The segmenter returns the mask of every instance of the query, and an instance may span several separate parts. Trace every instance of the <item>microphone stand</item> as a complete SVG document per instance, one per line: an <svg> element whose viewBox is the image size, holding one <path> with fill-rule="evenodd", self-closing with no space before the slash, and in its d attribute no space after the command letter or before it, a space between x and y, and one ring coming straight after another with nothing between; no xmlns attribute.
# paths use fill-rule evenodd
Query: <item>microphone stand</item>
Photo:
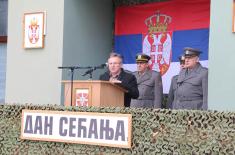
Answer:
<svg viewBox="0 0 235 155"><path fill-rule="evenodd" d="M70 81L71 85L71 95L70 106L72 106L73 91L73 85L74 71L76 69L86 69L86 67L71 66L67 66L69 67L58 67L58 69L69 69L71 73L71 77Z"/></svg>
<svg viewBox="0 0 235 155"><path fill-rule="evenodd" d="M69 98L71 98L70 102L70 106L72 106L73 90L73 83L74 69L76 68L72 68L70 69L71 73L71 97Z"/></svg>
<svg viewBox="0 0 235 155"><path fill-rule="evenodd" d="M100 65L102 66L90 67L92 66L84 67L72 66L58 67L58 69L66 69L70 70L71 74L71 96L70 105L72 106L73 90L73 86L74 70L77 69L90 69L86 71L82 76L84 76L88 74L89 74L90 78L91 79L92 79L92 75L93 71L97 69L101 69L104 68L105 64Z"/></svg>

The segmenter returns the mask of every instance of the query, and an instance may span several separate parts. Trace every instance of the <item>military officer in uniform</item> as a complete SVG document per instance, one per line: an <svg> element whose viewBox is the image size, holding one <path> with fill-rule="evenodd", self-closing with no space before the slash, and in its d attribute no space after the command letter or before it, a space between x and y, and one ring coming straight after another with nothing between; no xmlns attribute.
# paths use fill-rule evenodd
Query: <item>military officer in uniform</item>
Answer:
<svg viewBox="0 0 235 155"><path fill-rule="evenodd" d="M199 62L199 56L201 52L197 49L196 49L188 47L184 49L185 63L184 67L186 67L180 71L177 81L177 87L174 94L174 100L172 106L173 109L188 109L207 110L208 108L207 100L208 92L208 69L204 67L203 68Z"/></svg>
<svg viewBox="0 0 235 155"><path fill-rule="evenodd" d="M171 109L172 107L172 103L174 99L174 94L177 87L177 85L178 75L176 75L172 77L171 83L168 95L167 105L166 107ZM184 68L185 61L185 57L186 56L183 55L179 56L180 68L180 70Z"/></svg>
<svg viewBox="0 0 235 155"><path fill-rule="evenodd" d="M162 82L161 76L159 72L153 71L149 68L149 64L148 63L151 58L147 55L142 53L136 55L137 70L134 74L137 80L137 82L139 93L139 97L136 99L132 99L131 102L131 107L144 108L161 108L162 104L163 93Z"/></svg>

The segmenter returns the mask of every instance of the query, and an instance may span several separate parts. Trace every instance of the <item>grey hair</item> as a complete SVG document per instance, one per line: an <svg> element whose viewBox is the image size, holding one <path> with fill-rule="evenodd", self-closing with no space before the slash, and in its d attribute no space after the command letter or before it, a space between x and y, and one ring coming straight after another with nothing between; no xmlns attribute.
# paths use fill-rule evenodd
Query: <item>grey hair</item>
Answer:
<svg viewBox="0 0 235 155"><path fill-rule="evenodd" d="M123 60L123 56L120 54L114 52L110 53L110 54L109 58L116 57L118 57L121 61L122 64Z"/></svg>

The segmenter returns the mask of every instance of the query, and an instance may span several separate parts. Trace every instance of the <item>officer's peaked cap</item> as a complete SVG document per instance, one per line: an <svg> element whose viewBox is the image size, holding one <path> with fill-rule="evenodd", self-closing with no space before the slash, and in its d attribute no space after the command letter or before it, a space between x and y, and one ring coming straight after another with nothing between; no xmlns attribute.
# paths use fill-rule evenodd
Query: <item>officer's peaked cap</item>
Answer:
<svg viewBox="0 0 235 155"><path fill-rule="evenodd" d="M202 52L198 49L193 48L189 47L185 47L184 50L184 55L185 57L190 56L188 57L193 56L199 56Z"/></svg>
<svg viewBox="0 0 235 155"><path fill-rule="evenodd" d="M136 55L136 62L148 62L151 58L151 57L143 53L140 53Z"/></svg>
<svg viewBox="0 0 235 155"><path fill-rule="evenodd" d="M186 56L182 55L178 57L179 61L185 61L185 57Z"/></svg>

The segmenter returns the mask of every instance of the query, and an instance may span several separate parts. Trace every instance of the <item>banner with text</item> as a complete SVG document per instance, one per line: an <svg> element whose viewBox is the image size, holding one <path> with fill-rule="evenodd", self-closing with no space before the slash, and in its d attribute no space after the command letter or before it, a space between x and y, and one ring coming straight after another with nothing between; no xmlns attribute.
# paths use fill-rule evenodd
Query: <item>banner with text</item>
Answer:
<svg viewBox="0 0 235 155"><path fill-rule="evenodd" d="M130 114L101 113L79 112L50 111L36 110L22 110L21 138L24 139L34 140L49 141L62 142L75 143L86 144L108 146L126 148L131 148L132 115Z"/></svg>

